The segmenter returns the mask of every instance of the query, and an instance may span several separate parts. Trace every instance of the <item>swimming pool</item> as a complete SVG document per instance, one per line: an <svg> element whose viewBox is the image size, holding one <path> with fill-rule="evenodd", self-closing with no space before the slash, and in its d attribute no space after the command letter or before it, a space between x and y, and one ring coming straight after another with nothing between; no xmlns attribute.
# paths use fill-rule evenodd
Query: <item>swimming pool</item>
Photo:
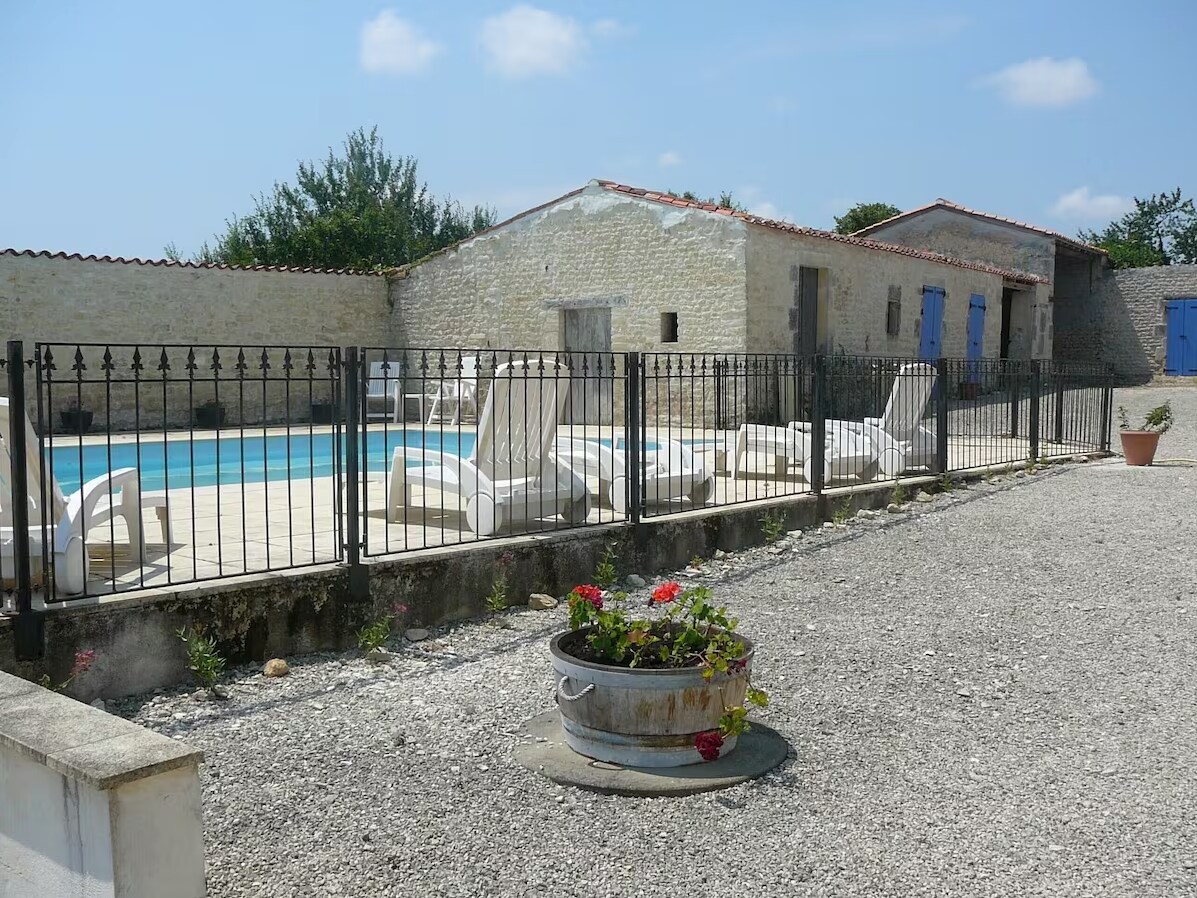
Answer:
<svg viewBox="0 0 1197 898"><path fill-rule="evenodd" d="M255 435L235 432L215 438L130 443L53 445L51 456L54 476L67 493L77 490L82 482L118 468L132 467L140 469L142 490L154 490L325 477L334 475L334 442L332 433ZM388 471L393 450L401 445L468 456L477 438L473 432L431 432L401 430L365 434L368 472ZM343 466L345 449L343 440L340 451Z"/></svg>
<svg viewBox="0 0 1197 898"><path fill-rule="evenodd" d="M54 444L47 461L64 492L75 492L83 481L103 475L106 471L129 467L140 469L142 490L156 490L329 477L335 473L333 435L329 433L256 435L231 431L218 437L172 440L153 439L142 442ZM477 435L471 432L400 430L366 433L366 470L371 473L387 472L395 448L405 446L467 457L473 450ZM659 448L651 439L644 448L650 451ZM345 451L343 438L340 454L343 471ZM704 441L684 438L683 443L693 445ZM598 441L610 447L612 439L606 436ZM408 467L418 466L419 461L409 458ZM616 438L617 447L623 447L623 436Z"/></svg>

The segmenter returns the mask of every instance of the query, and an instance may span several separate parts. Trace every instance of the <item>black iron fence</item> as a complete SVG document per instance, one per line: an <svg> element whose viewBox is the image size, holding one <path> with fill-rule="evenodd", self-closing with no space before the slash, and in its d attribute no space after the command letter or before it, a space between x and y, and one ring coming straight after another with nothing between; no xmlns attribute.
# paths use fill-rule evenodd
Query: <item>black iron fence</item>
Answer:
<svg viewBox="0 0 1197 898"><path fill-rule="evenodd" d="M825 490L854 483L1006 465L1032 458L1108 450L1112 379L1102 367L1050 362L760 354L635 353L349 347L38 344L28 359L19 343L10 343L2 364L9 398L0 400L0 570L5 608L24 613L37 604L332 562L358 566L362 558L519 534L532 534Z"/></svg>

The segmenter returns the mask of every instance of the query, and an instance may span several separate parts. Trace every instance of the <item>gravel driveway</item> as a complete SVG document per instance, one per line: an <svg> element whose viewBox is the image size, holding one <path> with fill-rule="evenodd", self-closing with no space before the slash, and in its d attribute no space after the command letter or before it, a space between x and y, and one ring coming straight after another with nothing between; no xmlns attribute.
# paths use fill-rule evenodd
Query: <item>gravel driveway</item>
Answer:
<svg viewBox="0 0 1197 898"><path fill-rule="evenodd" d="M179 691L120 705L133 719L204 748L203 793L211 896L624 896L1197 895L1197 467L1131 468L1112 462L1057 467L1035 476L1005 478L910 505L905 513L866 519L706 563L699 575L743 617L742 629L758 641L756 680L771 690L774 704L759 716L791 740L791 760L759 782L706 796L655 800L606 797L560 788L512 762L520 722L549 707L552 684L545 642L564 623L564 610L510 612L503 627L471 623L402 649L399 661L376 668L350 655L294 658L292 676L272 681L246 669L230 678L232 701L200 704ZM1163 454L1197 456L1197 392L1171 390L1181 423L1167 439ZM1144 411L1161 391L1136 390L1115 399Z"/></svg>

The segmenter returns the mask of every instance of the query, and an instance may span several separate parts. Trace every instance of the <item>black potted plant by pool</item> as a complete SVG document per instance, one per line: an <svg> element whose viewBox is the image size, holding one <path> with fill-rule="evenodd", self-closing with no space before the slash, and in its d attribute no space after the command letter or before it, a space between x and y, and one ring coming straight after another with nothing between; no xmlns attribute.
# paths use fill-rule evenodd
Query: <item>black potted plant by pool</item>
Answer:
<svg viewBox="0 0 1197 898"><path fill-rule="evenodd" d="M225 406L214 398L205 401L193 409L194 421L195 426L204 429L217 429L224 425L225 417Z"/></svg>
<svg viewBox="0 0 1197 898"><path fill-rule="evenodd" d="M648 607L668 606L663 615L633 618L625 609L626 597L621 593L607 595L596 586L577 586L569 596L570 630L553 638L550 648L557 685L558 705L566 743L577 753L599 761L638 767L676 767L714 760L734 749L737 737L748 729L747 705L766 706L767 694L750 682L754 645L735 631L737 621L712 602L711 591L701 586L685 590L671 581L655 588Z"/></svg>
<svg viewBox="0 0 1197 898"><path fill-rule="evenodd" d="M335 416L336 404L331 401L313 401L311 404L311 419L313 424L332 424Z"/></svg>
<svg viewBox="0 0 1197 898"><path fill-rule="evenodd" d="M75 434L83 434L89 431L94 419L93 411L81 405L78 399L72 399L66 406L59 411L59 421L63 432Z"/></svg>

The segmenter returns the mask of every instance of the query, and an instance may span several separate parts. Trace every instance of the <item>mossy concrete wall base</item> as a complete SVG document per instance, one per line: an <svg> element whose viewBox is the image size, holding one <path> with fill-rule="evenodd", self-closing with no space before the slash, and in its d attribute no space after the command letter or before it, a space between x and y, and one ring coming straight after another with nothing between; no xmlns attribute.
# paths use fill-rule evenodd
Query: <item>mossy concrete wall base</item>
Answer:
<svg viewBox="0 0 1197 898"><path fill-rule="evenodd" d="M552 709L533 718L521 728L525 740L515 747L515 758L521 765L558 783L605 794L646 797L684 796L728 788L759 777L781 764L789 754L789 746L781 735L771 728L754 721L747 732L739 736L734 750L714 761L678 767L636 768L596 761L575 752L566 745L558 710Z"/></svg>
<svg viewBox="0 0 1197 898"><path fill-rule="evenodd" d="M591 578L608 542L614 544L619 572L646 574L683 568L691 558L763 544L761 518L767 509L782 516L785 530L815 527L835 512L852 515L861 508L881 509L891 500L892 482L828 490L821 498L810 495L777 498L719 508L705 508L644 520L635 526L621 523L488 540L367 561L368 599L351 587L349 567L330 565L76 601L48 608L45 615L46 653L42 662L17 662L14 652L13 618L0 616L0 669L33 680L48 672L57 683L67 679L76 651L90 648L98 654L96 665L73 683L69 694L83 701L127 695L190 681L183 647L175 634L180 627L200 625L215 637L220 651L232 665L313 652L355 648L357 631L398 603L408 607L407 625L433 626L482 615L500 555L510 552L509 595L520 604L532 592L560 595ZM903 478L904 489L933 488L937 477Z"/></svg>

